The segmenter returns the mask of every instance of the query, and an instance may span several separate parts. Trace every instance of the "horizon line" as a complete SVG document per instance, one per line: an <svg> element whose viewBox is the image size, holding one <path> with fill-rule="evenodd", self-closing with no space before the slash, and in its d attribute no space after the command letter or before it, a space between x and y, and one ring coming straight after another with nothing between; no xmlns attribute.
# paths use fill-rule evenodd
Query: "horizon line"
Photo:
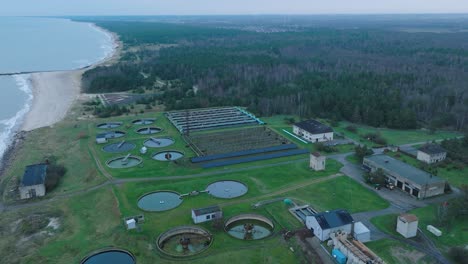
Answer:
<svg viewBox="0 0 468 264"><path fill-rule="evenodd" d="M420 12L384 12L380 13L376 12L362 13L357 12L343 13L275 13L235 13L231 14L223 13L215 14L217 13L209 14L65 14L57 15L59 14L41 15L0 15L0 17L166 17L177 16L181 17L202 16L210 17L211 16L363 16L368 15L372 16L387 15L468 15L468 11L463 12Z"/></svg>

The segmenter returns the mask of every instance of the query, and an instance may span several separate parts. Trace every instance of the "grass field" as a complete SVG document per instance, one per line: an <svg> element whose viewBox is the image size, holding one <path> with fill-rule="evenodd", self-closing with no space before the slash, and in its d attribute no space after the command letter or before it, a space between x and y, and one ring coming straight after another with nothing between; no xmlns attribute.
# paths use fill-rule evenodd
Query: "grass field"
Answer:
<svg viewBox="0 0 468 264"><path fill-rule="evenodd" d="M436 219L436 212L437 210L436 205L431 205L426 207L413 210L409 213L415 214L419 220L419 226L428 237L432 239L441 250L446 252L451 246L464 246L468 241L468 230L466 227L466 221L468 221L468 217L456 219L446 226L438 226L438 222ZM385 232L397 236L402 236L395 231L397 215L386 215L372 218L371 221L376 227ZM432 225L438 228L442 231L443 235L439 237L437 237L424 228L428 225Z"/></svg>
<svg viewBox="0 0 468 264"><path fill-rule="evenodd" d="M24 142L24 146L18 151L17 157L5 173L5 177L2 180L2 185L4 189L9 190L14 189L17 180L23 175L25 166L32 164L43 163L46 156L55 156L58 163L63 164L68 170L56 189L48 194L50 196L70 191L82 189L103 182L105 179L94 166L84 165L93 163L88 150L88 136L86 132L87 129L85 124L71 121L64 121L51 128L43 128L29 132ZM4 198L8 201L15 197L9 196L10 192L3 192Z"/></svg>
<svg viewBox="0 0 468 264"><path fill-rule="evenodd" d="M398 145L421 142L425 142L435 140L452 138L462 135L456 132L446 131L437 131L432 134L428 132L430 131L420 129L416 130L399 130L384 128L376 128L363 125L354 124L347 122L340 122L338 126L334 127L334 130L341 133L350 138L356 141L369 146L373 146L377 144L365 139L361 136L370 133L380 133L382 137L386 139L389 145ZM350 132L345 128L350 125L353 125L357 127L356 133Z"/></svg>
<svg viewBox="0 0 468 264"><path fill-rule="evenodd" d="M436 175L448 181L453 186L459 187L463 184L468 184L468 166L461 169L456 168L452 163L444 167L438 166ZM409 164L418 168L422 168L424 163L414 158L407 155L400 153L396 153L390 152L386 154L405 162Z"/></svg>
<svg viewBox="0 0 468 264"><path fill-rule="evenodd" d="M397 236L401 236L396 230L397 219L398 215L396 214L390 214L388 215L378 216L371 219L370 218L371 223L375 225L377 228L386 233L391 234Z"/></svg>
<svg viewBox="0 0 468 264"><path fill-rule="evenodd" d="M352 213L384 209L388 207L389 203L378 196L373 192L367 189L347 176L343 176L306 187L293 192L287 193L289 198L291 197L309 204L317 210L320 211L330 210L343 208L348 210Z"/></svg>
<svg viewBox="0 0 468 264"><path fill-rule="evenodd" d="M436 216L437 209L436 205L431 205L426 207L413 210L410 212L418 216L419 220L419 226L423 227L422 229L441 249L445 251L447 247L456 246L465 246L468 242L468 229L466 224L468 221L468 217L466 216L463 218L458 218L453 221L446 226L438 226ZM443 235L439 237L434 236L434 235L425 229L426 225L432 225L438 228L442 231Z"/></svg>
<svg viewBox="0 0 468 264"><path fill-rule="evenodd" d="M421 264L426 263L437 263L428 257L423 253L409 246L403 244L397 241L389 239L382 239L380 240L374 241L366 243L366 244L372 251L377 252L379 256L388 264L412 264L417 263Z"/></svg>

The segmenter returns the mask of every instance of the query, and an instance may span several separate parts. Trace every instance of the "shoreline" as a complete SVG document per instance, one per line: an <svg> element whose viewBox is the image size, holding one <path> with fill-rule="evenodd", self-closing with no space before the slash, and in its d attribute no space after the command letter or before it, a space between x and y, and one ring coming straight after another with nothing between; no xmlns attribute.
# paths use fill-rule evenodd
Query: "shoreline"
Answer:
<svg viewBox="0 0 468 264"><path fill-rule="evenodd" d="M81 79L84 72L95 67L111 64L119 58L122 48L122 44L116 34L105 29L99 27L94 24L88 23L93 27L100 30L110 38L112 42L112 51L102 59L93 64L72 70L39 72L30 74L29 80L31 87L33 97L30 109L25 115L19 128L19 131L31 131L39 128L51 126L64 119L73 104L80 95L82 91Z"/></svg>
<svg viewBox="0 0 468 264"><path fill-rule="evenodd" d="M63 120L67 115L72 106L82 93L81 79L83 73L96 67L108 65L115 63L120 57L123 48L123 44L116 33L111 32L92 23L88 23L94 28L103 32L109 37L112 43L112 51L105 55L105 57L92 64L77 69L53 71L46 71L30 73L27 78L33 97L30 103L28 112L19 120L15 130L10 136L9 144L2 155L0 153L0 180L7 170L9 166L15 159L18 152L21 148L25 139L30 131L44 127L49 127ZM20 73L11 75L26 75ZM1 190L3 184L0 184L0 194Z"/></svg>

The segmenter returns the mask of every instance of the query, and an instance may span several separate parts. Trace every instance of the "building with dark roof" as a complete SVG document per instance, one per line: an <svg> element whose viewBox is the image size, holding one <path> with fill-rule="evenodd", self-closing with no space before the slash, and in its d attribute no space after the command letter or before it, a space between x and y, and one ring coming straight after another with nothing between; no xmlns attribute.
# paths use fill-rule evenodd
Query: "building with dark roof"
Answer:
<svg viewBox="0 0 468 264"><path fill-rule="evenodd" d="M347 210L340 209L329 211L319 213L311 216L306 216L306 225L313 233L319 240L324 241L330 238L330 234L334 232L340 231L344 231L348 233L352 233L352 225L354 220Z"/></svg>
<svg viewBox="0 0 468 264"><path fill-rule="evenodd" d="M417 154L417 159L424 162L428 164L439 162L445 159L447 154L446 150L439 145L437 144L426 144L424 145L418 149Z"/></svg>
<svg viewBox="0 0 468 264"><path fill-rule="evenodd" d="M223 216L222 211L219 206L211 206L209 207L202 208L196 209L192 209L192 218L195 224L196 224L222 218Z"/></svg>
<svg viewBox="0 0 468 264"><path fill-rule="evenodd" d="M293 133L306 140L313 143L318 142L323 142L333 140L333 130L332 128L317 121L312 119L303 121L297 123L293 125Z"/></svg>
<svg viewBox="0 0 468 264"><path fill-rule="evenodd" d="M25 168L25 171L21 180L19 188L20 196L21 199L27 199L37 197L44 196L46 192L45 183L47 175L47 164L36 164L34 165L30 165Z"/></svg>
<svg viewBox="0 0 468 264"><path fill-rule="evenodd" d="M443 194L447 183L445 180L408 164L384 154L379 154L363 158L363 165L364 169L373 172L381 169L386 177L387 181L394 184L398 188L417 198L422 199L438 195Z"/></svg>

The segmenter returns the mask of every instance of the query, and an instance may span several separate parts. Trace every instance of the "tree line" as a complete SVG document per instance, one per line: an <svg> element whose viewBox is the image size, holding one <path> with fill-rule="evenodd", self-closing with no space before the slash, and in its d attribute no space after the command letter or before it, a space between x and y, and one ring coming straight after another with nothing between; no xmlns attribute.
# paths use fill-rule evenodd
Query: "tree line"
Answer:
<svg viewBox="0 0 468 264"><path fill-rule="evenodd" d="M261 33L210 26L141 22L118 21L102 22L97 25L118 33L128 49L117 64L106 67L100 67L87 71L83 77L84 89L89 92L109 92L139 89L158 89L160 96L155 99L163 102L167 109L178 109L230 105L245 106L258 115L267 116L277 114L298 115L302 117L319 117L356 122L378 127L405 128L416 128L422 126L438 128L449 127L461 130L466 127L468 112L468 91L465 85L468 81L468 33L439 34L423 33L411 33L373 29L350 29L344 30L329 28L304 29L293 32ZM179 85L154 88L158 79L167 80L179 80ZM161 44L175 44L168 47L154 48Z"/></svg>

